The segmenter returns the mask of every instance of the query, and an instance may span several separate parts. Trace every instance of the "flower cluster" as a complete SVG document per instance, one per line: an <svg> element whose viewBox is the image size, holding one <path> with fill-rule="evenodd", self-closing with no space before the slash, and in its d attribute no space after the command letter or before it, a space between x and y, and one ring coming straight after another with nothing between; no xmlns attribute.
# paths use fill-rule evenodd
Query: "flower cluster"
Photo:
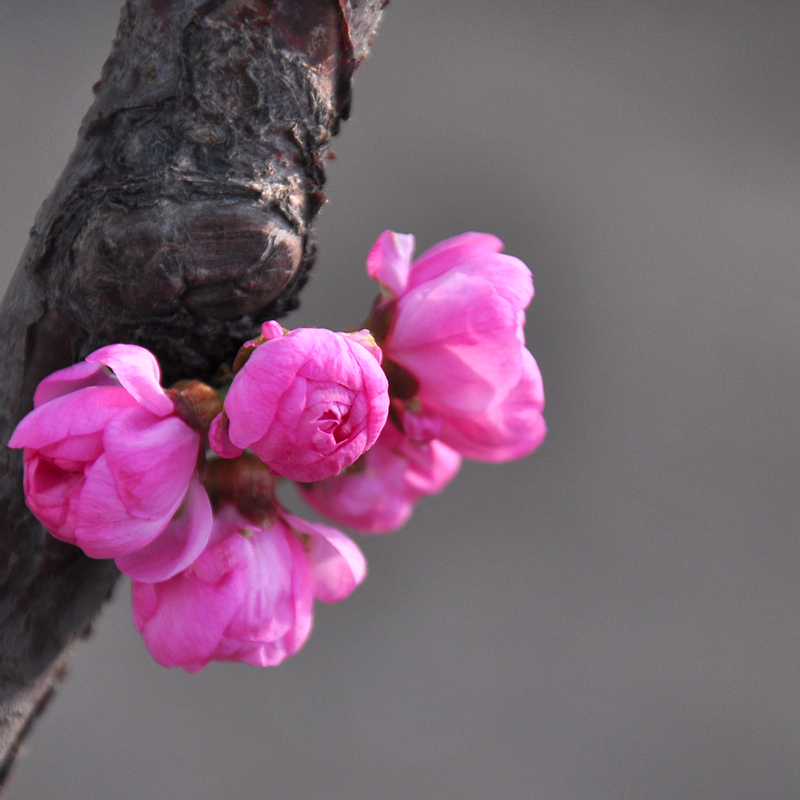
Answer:
<svg viewBox="0 0 800 800"><path fill-rule="evenodd" d="M386 231L368 254L367 271L382 289L363 330L345 333L313 328L286 331L275 321L264 322L259 337L245 344L234 361L230 384L214 388L190 379L163 390L156 358L141 346L117 344L97 350L80 363L50 375L37 387L33 409L19 424L8 445L24 449L25 493L30 509L53 536L77 546L93 558L111 558L132 580L132 618L155 661L195 672L213 660L275 665L297 652L311 633L314 598L333 603L345 598L365 579L366 563L356 544L341 531L288 514L275 497L276 479L295 480L306 503L328 519L364 533L388 532L403 526L420 498L440 492L457 474L463 457L496 463L520 457L538 447L544 436L542 376L524 343L524 311L534 294L530 272L520 260L501 253L502 243L490 235L470 233L444 241L412 262L414 237Z"/></svg>
<svg viewBox="0 0 800 800"><path fill-rule="evenodd" d="M390 423L357 468L303 488L302 493L308 504L332 520L362 532L388 532L404 525L419 497L437 493L456 475L462 457L496 463L522 457L538 447L545 436L543 385L538 366L524 343L524 311L534 295L531 273L519 259L501 253L502 241L487 234L469 233L443 241L412 262L414 236L386 231L378 239L367 258L368 273L382 288L367 324L384 352L383 367L389 379L391 404Z"/></svg>

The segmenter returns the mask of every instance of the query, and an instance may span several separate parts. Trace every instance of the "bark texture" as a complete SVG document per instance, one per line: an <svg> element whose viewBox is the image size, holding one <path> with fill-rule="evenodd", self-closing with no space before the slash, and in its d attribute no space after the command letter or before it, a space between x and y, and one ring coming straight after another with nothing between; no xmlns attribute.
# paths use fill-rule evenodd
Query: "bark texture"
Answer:
<svg viewBox="0 0 800 800"><path fill-rule="evenodd" d="M353 71L366 54L386 0L127 0L115 41L66 170L38 215L27 246L0 310L0 437L0 767L0 787L32 721L52 693L73 641L85 635L119 575L112 562L89 560L79 550L49 537L24 505L21 453L4 447L18 420L31 409L33 391L41 379L109 342L135 342L151 349L161 361L165 385L181 377L208 379L264 321L292 309L314 258L313 221L323 201L324 166L328 140L348 114Z"/></svg>

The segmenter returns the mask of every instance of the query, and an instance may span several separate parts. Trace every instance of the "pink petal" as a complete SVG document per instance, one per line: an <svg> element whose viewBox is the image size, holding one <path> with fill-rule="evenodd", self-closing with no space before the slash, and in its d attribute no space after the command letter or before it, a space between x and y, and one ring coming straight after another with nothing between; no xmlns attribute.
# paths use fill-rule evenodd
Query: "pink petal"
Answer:
<svg viewBox="0 0 800 800"><path fill-rule="evenodd" d="M410 289L433 279L464 262L475 259L486 259L501 251L503 247L502 241L494 236L487 234L468 232L445 240L435 245L416 259L412 265L407 288Z"/></svg>
<svg viewBox="0 0 800 800"><path fill-rule="evenodd" d="M366 426L366 440L362 447L366 451L374 444L385 425L388 417L389 406L388 381L382 369L376 368L371 359L362 358L360 348L356 350L351 349L356 345L350 344L351 351L359 365L363 387L361 397L365 400L367 417ZM377 359L379 365L382 359Z"/></svg>
<svg viewBox="0 0 800 800"><path fill-rule="evenodd" d="M412 515L415 499L402 490L395 492L387 489L387 475L375 475L368 467L365 471L343 473L321 481L299 485L299 492L306 503L314 510L336 523L366 534L388 533L400 529ZM402 476L396 481L402 488Z"/></svg>
<svg viewBox="0 0 800 800"><path fill-rule="evenodd" d="M366 577L367 567L366 560L357 545L342 532L321 524L309 522L293 515L285 514L286 521L295 532L310 537L306 549L314 583L314 596L325 602L337 602L347 597Z"/></svg>
<svg viewBox="0 0 800 800"><path fill-rule="evenodd" d="M414 237L410 234L400 234L387 230L380 235L368 254L367 263L367 271L369 276L377 281L395 297L401 296L406 290L414 247Z"/></svg>
<svg viewBox="0 0 800 800"><path fill-rule="evenodd" d="M143 626L157 613L159 604L157 590L153 585L147 584L139 584L133 582L132 587L133 593L131 609L135 627L141 632Z"/></svg>
<svg viewBox="0 0 800 800"><path fill-rule="evenodd" d="M294 623L294 615L291 580L292 572L292 552L287 538L288 528L278 520L268 531L249 524L250 533L247 538L234 534L240 541L241 546L248 550L247 587L242 604L226 631L226 637L245 642L257 642L274 641L282 638Z"/></svg>
<svg viewBox="0 0 800 800"><path fill-rule="evenodd" d="M51 534L64 541L74 543L74 525L70 517L70 510L84 482L84 475L80 472L70 472L61 469L48 460L40 457L36 450L25 449L23 458L25 467L24 482L26 502L32 512Z"/></svg>
<svg viewBox="0 0 800 800"><path fill-rule="evenodd" d="M190 570L163 583L149 584L134 581L132 585L132 612L133 620L154 660L166 667L181 667L190 672L196 672L203 668L213 657L225 630L241 603L245 588L242 573L235 571L226 574L214 584L203 582Z"/></svg>
<svg viewBox="0 0 800 800"><path fill-rule="evenodd" d="M398 304L394 332L384 348L387 356L411 372L420 383L419 398L434 402L434 410L441 405L467 411L483 409L505 394L518 382L521 372L518 312L488 284L455 273L408 293Z"/></svg>
<svg viewBox="0 0 800 800"><path fill-rule="evenodd" d="M228 573L234 571L246 572L251 554L251 549L243 537L248 529L253 527L232 504L225 504L215 511L212 526L212 530L208 546L192 567L192 572L206 583L217 583Z"/></svg>
<svg viewBox="0 0 800 800"><path fill-rule="evenodd" d="M38 451L42 457L46 459L62 470L73 472L82 472L86 465L94 462L103 453L103 432L97 432L79 435L73 435L64 440L43 446Z"/></svg>
<svg viewBox="0 0 800 800"><path fill-rule="evenodd" d="M162 532L180 505L183 495L177 499L173 508L167 510L163 517L154 519L142 519L132 516L118 495L117 484L104 455L85 471L86 479L75 506L75 542L89 556L95 558L114 558L143 548Z"/></svg>
<svg viewBox="0 0 800 800"><path fill-rule="evenodd" d="M117 557L114 562L122 572L137 581L149 583L165 581L188 567L196 560L208 543L212 528L213 514L208 494L195 476L190 484L183 507L170 522L162 533L148 545L131 553Z"/></svg>
<svg viewBox="0 0 800 800"><path fill-rule="evenodd" d="M105 430L104 441L106 458L116 481L118 495L131 515L144 519L159 519L167 514L171 515L183 499L196 467L201 435L176 417L158 418L145 408L137 406L118 413Z"/></svg>
<svg viewBox="0 0 800 800"><path fill-rule="evenodd" d="M261 335L264 339L269 340L281 337L285 334L283 327L276 321L273 320L264 322L261 327Z"/></svg>
<svg viewBox="0 0 800 800"><path fill-rule="evenodd" d="M244 452L243 448L237 447L230 441L229 432L229 420L226 413L223 411L212 420L209 431L209 444L212 450L220 457L229 459L238 457Z"/></svg>
<svg viewBox="0 0 800 800"><path fill-rule="evenodd" d="M362 330L351 332L346 332L339 334L349 342L353 342L363 347L376 359L379 364L382 363L382 352L369 329L360 329Z"/></svg>
<svg viewBox="0 0 800 800"><path fill-rule="evenodd" d="M135 401L121 386L95 386L82 389L72 393L57 397L33 410L20 422L9 441L9 447L24 447L41 448L56 442L67 441L74 436L78 437L102 431L120 410L135 405Z"/></svg>
<svg viewBox="0 0 800 800"><path fill-rule="evenodd" d="M403 440L402 434L391 423L386 425L382 434L372 449L365 453L352 470L346 470L338 475L317 482L298 485L300 494L309 506L325 517L363 533L387 533L402 527L410 516L418 496L408 494L406 483L406 475L409 465L403 455L396 449L395 444Z"/></svg>
<svg viewBox="0 0 800 800"><path fill-rule="evenodd" d="M228 534L216 549L229 551L226 560L239 564L244 586L241 602L214 651L213 659L225 661L241 661L262 666L277 665L298 650L306 640L311 630L313 607L312 582L307 556L297 539L281 519L268 529L262 529L247 520L231 506L224 506L217 514ZM205 553L198 566L207 559Z"/></svg>
<svg viewBox="0 0 800 800"><path fill-rule="evenodd" d="M234 378L224 403L226 413L229 419L229 437L232 444L245 449L264 436L275 414L276 407L282 395L292 383L298 370L307 361L304 348L295 346L292 336L294 331L282 337L269 341L258 347L240 371Z"/></svg>
<svg viewBox="0 0 800 800"><path fill-rule="evenodd" d="M290 532L287 538L291 548L293 565L292 574L292 592L294 600L294 624L283 640L286 656L290 656L297 652L304 644L311 632L313 624L314 580L309 560L303 546L294 533Z"/></svg>
<svg viewBox="0 0 800 800"><path fill-rule="evenodd" d="M388 412L388 394L384 393L384 400L374 398L371 406L362 393L352 393L341 386L323 387L303 384L297 381L281 400L277 415L267 435L259 442L252 445L253 451L277 474L299 481L319 480L338 473L353 463L377 436Z"/></svg>
<svg viewBox="0 0 800 800"><path fill-rule="evenodd" d="M468 458L496 463L516 459L527 455L539 446L545 438L547 430L542 413L544 406L544 396L540 372L533 357L527 350L523 350L525 368L523 375L518 384L504 400L490 407L485 412L462 416L445 418L441 435L442 440Z"/></svg>
<svg viewBox="0 0 800 800"><path fill-rule="evenodd" d="M118 382L102 365L89 363L82 361L72 366L53 373L44 379L38 386L34 395L34 408L52 400L90 386L119 386Z"/></svg>
<svg viewBox="0 0 800 800"><path fill-rule="evenodd" d="M422 445L412 442L391 423L386 426L374 447L364 455L355 469L316 483L299 486L303 499L318 512L334 521L364 533L387 533L402 527L411 515L415 503L424 496L437 493L453 479L460 468L461 458L458 453L436 439Z"/></svg>
<svg viewBox="0 0 800 800"><path fill-rule="evenodd" d="M155 356L143 347L126 344L114 344L96 350L85 359L89 363L101 363L111 369L122 386L139 402L158 416L166 416L174 411L173 403L160 386L160 369Z"/></svg>
<svg viewBox="0 0 800 800"><path fill-rule="evenodd" d="M291 589L292 603L292 624L281 638L257 643L243 647L239 642L234 659L259 666L276 666L297 652L307 641L313 626L313 592L312 579L307 558L300 543L292 534L286 538L292 555Z"/></svg>
<svg viewBox="0 0 800 800"><path fill-rule="evenodd" d="M354 462L377 437L388 413L388 382L374 354L344 335L323 329L301 328L260 346L234 379L225 401L225 413L229 419L228 438L234 447L249 448L277 474L301 481L317 480L333 475ZM231 450L224 438L224 420L212 427L211 445L223 455Z"/></svg>
<svg viewBox="0 0 800 800"><path fill-rule="evenodd" d="M527 309L534 295L533 279L530 269L520 260L507 254L493 253L487 257L474 259L461 263L453 272L472 280L489 284L494 292L501 296L517 310Z"/></svg>
<svg viewBox="0 0 800 800"><path fill-rule="evenodd" d="M403 431L412 442L425 443L437 438L441 430L442 424L441 416L437 414L429 414L422 411L403 407L400 412L400 417Z"/></svg>
<svg viewBox="0 0 800 800"><path fill-rule="evenodd" d="M434 439L424 444L414 442L405 438L397 448L406 460L407 466L404 478L408 493L416 493L416 498L439 493L454 479L460 469L462 460L460 454L439 440Z"/></svg>

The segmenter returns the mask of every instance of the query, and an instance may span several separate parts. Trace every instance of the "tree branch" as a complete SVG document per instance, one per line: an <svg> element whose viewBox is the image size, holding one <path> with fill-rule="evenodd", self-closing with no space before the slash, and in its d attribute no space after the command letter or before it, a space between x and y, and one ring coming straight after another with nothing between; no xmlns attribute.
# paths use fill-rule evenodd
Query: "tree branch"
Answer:
<svg viewBox="0 0 800 800"><path fill-rule="evenodd" d="M348 115L352 73L366 54L386 0L127 0L113 47L67 167L39 213L0 312L0 433L4 446L20 418L31 409L34 388L48 373L69 365L105 343L132 342L151 348L163 366L165 384L187 375L207 380L265 320L293 309L314 257L313 220L323 202L324 159L329 138ZM24 505L21 453L2 447L0 464L0 786L23 738L63 672L70 645L86 633L101 604L109 597L118 574L112 562L87 559L78 549L49 537Z"/></svg>

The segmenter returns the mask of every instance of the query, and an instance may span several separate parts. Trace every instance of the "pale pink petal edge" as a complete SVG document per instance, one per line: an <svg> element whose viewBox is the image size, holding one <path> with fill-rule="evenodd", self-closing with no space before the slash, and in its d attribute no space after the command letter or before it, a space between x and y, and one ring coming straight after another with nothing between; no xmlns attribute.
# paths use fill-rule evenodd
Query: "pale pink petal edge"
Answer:
<svg viewBox="0 0 800 800"><path fill-rule="evenodd" d="M143 347L127 344L114 344L96 350L85 359L89 363L100 363L112 370L122 386L137 400L154 413L164 417L175 409L173 404L160 385L160 368L154 355Z"/></svg>
<svg viewBox="0 0 800 800"><path fill-rule="evenodd" d="M145 583L153 583L167 580L190 566L200 555L208 543L212 528L213 512L209 498L198 478L194 477L189 485L182 513L172 519L163 532L147 546L136 551L116 558L115 562L120 571L137 581Z"/></svg>
<svg viewBox="0 0 800 800"><path fill-rule="evenodd" d="M398 297L403 294L407 286L415 242L413 234L402 234L387 230L380 235L370 250L367 259L367 274L387 289L393 296Z"/></svg>

